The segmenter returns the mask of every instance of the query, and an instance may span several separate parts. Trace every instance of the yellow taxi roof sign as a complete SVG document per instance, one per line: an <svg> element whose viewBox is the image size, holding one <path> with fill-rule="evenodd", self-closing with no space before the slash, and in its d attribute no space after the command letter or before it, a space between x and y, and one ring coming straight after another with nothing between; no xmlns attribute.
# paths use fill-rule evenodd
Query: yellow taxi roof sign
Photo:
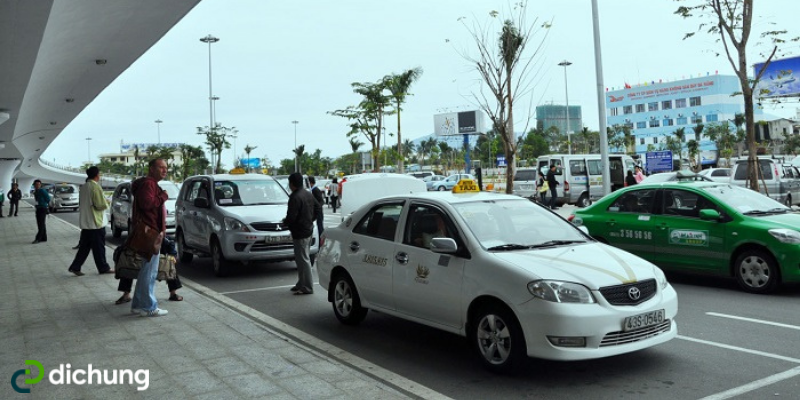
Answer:
<svg viewBox="0 0 800 400"><path fill-rule="evenodd" d="M229 172L229 174L246 174L246 172L243 168L237 167L238 168L231 169Z"/></svg>
<svg viewBox="0 0 800 400"><path fill-rule="evenodd" d="M453 188L452 193L456 194L459 193L477 193L481 191L475 181L471 179L461 179Z"/></svg>

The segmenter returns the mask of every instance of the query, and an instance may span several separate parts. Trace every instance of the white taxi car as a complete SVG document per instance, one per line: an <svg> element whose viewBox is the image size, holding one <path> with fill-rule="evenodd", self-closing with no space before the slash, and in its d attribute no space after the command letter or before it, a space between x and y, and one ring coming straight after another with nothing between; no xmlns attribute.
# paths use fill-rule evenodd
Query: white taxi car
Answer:
<svg viewBox="0 0 800 400"><path fill-rule="evenodd" d="M492 370L507 371L531 357L556 360L578 360L604 357L631 352L666 342L677 335L676 315L678 306L677 295L659 268L636 256L596 241L549 210L518 196L489 193L424 192L385 197L372 201L345 218L338 227L325 229L317 259L320 285L327 290L336 318L344 324L358 325L371 309L468 337L484 365Z"/></svg>

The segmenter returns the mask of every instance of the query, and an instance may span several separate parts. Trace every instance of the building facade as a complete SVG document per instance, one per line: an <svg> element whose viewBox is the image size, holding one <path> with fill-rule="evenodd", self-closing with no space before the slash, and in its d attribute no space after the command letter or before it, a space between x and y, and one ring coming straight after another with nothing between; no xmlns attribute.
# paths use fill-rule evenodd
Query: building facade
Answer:
<svg viewBox="0 0 800 400"><path fill-rule="evenodd" d="M576 133L581 131L583 127L582 118L582 110L580 105L569 105L569 129L567 129L567 106L563 105L558 105L551 104L547 105L541 105L536 107L537 130L546 131L552 127L556 127L560 133L565 134L568 132Z"/></svg>
<svg viewBox="0 0 800 400"><path fill-rule="evenodd" d="M665 150L665 137L673 136L678 128L685 128L684 150L687 142L695 138L693 128L699 124L726 123L731 124L735 114L744 112L744 103L742 97L734 94L741 91L739 80L736 76L716 75L707 76L676 81L633 86L619 90L607 91L606 96L606 117L609 128L616 125L629 127L636 138L635 153L642 155L649 150ZM717 163L718 156L716 144L702 134L700 142L701 160L702 165L712 165ZM761 110L756 108L755 121L761 119Z"/></svg>

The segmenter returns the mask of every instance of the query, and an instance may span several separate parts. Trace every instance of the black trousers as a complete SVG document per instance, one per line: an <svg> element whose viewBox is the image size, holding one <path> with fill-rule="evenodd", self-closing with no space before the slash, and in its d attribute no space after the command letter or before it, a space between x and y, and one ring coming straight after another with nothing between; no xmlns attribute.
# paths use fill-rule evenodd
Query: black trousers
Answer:
<svg viewBox="0 0 800 400"><path fill-rule="evenodd" d="M104 227L99 229L82 229L80 235L78 252L69 268L70 271L80 271L83 264L86 260L91 250L97 270L102 273L111 269L106 260L106 252L105 243L106 231Z"/></svg>
<svg viewBox="0 0 800 400"><path fill-rule="evenodd" d="M335 213L338 205L338 196L331 196L331 204L333 209L333 213Z"/></svg>
<svg viewBox="0 0 800 400"><path fill-rule="evenodd" d="M16 216L18 213L18 206L19 202L17 201L10 201L9 216L13 215L12 214Z"/></svg>
<svg viewBox="0 0 800 400"><path fill-rule="evenodd" d="M551 194L550 207L552 208L556 208L558 198L556 185L554 185L550 187Z"/></svg>
<svg viewBox="0 0 800 400"><path fill-rule="evenodd" d="M38 231L36 235L35 240L41 242L47 241L46 223L46 219L48 212L47 208L36 207L36 218Z"/></svg>
<svg viewBox="0 0 800 400"><path fill-rule="evenodd" d="M120 278L118 286L118 291L129 293L132 291L133 279ZM171 292L182 288L182 285L180 281L179 276L176 275L175 280L166 280L169 292Z"/></svg>

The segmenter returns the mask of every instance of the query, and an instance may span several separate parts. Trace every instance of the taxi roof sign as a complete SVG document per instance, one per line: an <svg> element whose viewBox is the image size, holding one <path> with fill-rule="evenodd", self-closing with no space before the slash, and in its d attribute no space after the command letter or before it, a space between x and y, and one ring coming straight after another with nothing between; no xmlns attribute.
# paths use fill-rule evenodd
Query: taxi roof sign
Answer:
<svg viewBox="0 0 800 400"><path fill-rule="evenodd" d="M452 193L456 194L459 193L477 193L481 191L478 186L474 180L470 179L461 179L453 188Z"/></svg>
<svg viewBox="0 0 800 400"><path fill-rule="evenodd" d="M229 172L229 174L246 174L246 172L243 168L239 167L232 169Z"/></svg>

